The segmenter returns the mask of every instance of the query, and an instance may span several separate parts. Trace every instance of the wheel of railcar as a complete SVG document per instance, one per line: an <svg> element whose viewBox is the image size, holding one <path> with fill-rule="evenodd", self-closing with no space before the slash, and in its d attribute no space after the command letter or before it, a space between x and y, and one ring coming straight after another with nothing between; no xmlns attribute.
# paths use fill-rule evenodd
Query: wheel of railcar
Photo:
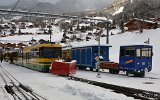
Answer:
<svg viewBox="0 0 160 100"><path fill-rule="evenodd" d="M114 73L112 69L109 69L109 73L114 74Z"/></svg>
<svg viewBox="0 0 160 100"><path fill-rule="evenodd" d="M86 70L86 67L82 67L82 70Z"/></svg>
<svg viewBox="0 0 160 100"><path fill-rule="evenodd" d="M144 77L145 73L145 71L140 71L142 72L135 72L132 74L136 77Z"/></svg>
<svg viewBox="0 0 160 100"><path fill-rule="evenodd" d="M78 67L79 70L82 70L82 67Z"/></svg>
<svg viewBox="0 0 160 100"><path fill-rule="evenodd" d="M90 68L90 71L93 71L93 68Z"/></svg>
<svg viewBox="0 0 160 100"><path fill-rule="evenodd" d="M144 77L145 75L145 71L141 71L141 77Z"/></svg>
<svg viewBox="0 0 160 100"><path fill-rule="evenodd" d="M127 77L129 74L129 72L127 70L126 73Z"/></svg>
<svg viewBox="0 0 160 100"><path fill-rule="evenodd" d="M119 74L119 70L117 68L115 71L115 74Z"/></svg>

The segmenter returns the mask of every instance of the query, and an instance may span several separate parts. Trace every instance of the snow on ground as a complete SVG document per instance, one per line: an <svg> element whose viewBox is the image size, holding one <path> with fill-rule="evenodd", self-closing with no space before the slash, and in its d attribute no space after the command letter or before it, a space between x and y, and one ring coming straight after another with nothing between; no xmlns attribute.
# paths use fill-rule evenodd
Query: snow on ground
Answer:
<svg viewBox="0 0 160 100"><path fill-rule="evenodd" d="M124 6L123 6L119 8L113 15L119 14L119 13L123 12Z"/></svg>
<svg viewBox="0 0 160 100"><path fill-rule="evenodd" d="M157 29L146 30L145 29L143 33L135 32L127 32L120 34L115 34L120 31L118 30L111 30L111 32L116 35L114 35L110 36L109 40L112 47L110 49L110 60L113 61L119 62L119 49L120 45L140 44L144 44L145 41L150 40L150 45L153 45L153 62L152 71L146 74L145 78L138 78L125 76L124 73L121 72L122 75L114 75L106 73L101 73L101 78L96 78L96 72L78 71L76 75L77 76L103 82L120 85L124 86L137 88L154 91L160 92L160 86L159 88L160 80L160 66L159 68L160 62L159 60L160 54L159 55L160 49L160 36L159 31L160 33L160 28ZM17 77L17 78L33 88L35 91L41 94L50 99L53 97L57 97L57 99L55 100L61 100L65 98L68 99L85 100L95 100L91 97L97 98L99 100L113 99L117 99L119 97L118 94L110 94L110 92L101 88L89 85L82 83L72 81L68 81L67 79L49 74L36 72L37 71L30 71L30 70L15 66L4 63L4 66ZM28 36L30 35L26 35L22 36L16 36L6 37L0 38L0 40L15 40L13 39L20 40L31 40L32 36L35 39L39 38L48 39L49 39L49 35L34 35ZM76 42L70 43L75 46L77 45L88 44L88 45L95 44L99 45L97 44L99 43L95 40L90 40L92 41ZM56 41L60 39L62 32L58 32L58 28L57 28L52 36L52 41ZM101 38L101 44L106 44L106 38L104 37L105 38ZM153 83L151 84L144 84L146 83ZM0 78L0 84L2 83ZM106 31L104 31L105 35ZM103 96L100 95L102 94ZM56 96L59 95L58 97Z"/></svg>
<svg viewBox="0 0 160 100"><path fill-rule="evenodd" d="M119 100L120 97L121 99L122 100L132 100L134 99L130 97L126 97L125 95L112 92L112 90L107 90L100 87L95 86L84 83L79 82L71 80L68 80L68 79L64 77L58 76L48 73L43 73L31 70L23 67L10 64L6 62L4 62L0 65L7 70L22 83L26 84L26 85L31 87L34 91L35 92L48 99L49 100ZM3 94L1 87L0 90L0 99L3 100L7 100L5 94ZM3 86L4 83L0 76L0 86Z"/></svg>
<svg viewBox="0 0 160 100"><path fill-rule="evenodd" d="M33 28L29 29L21 29L21 32L24 33L28 32L29 33L35 33L32 35L17 35L5 37L2 38L1 36L0 41L4 40L3 41L9 40L18 41L28 41L32 40L32 38L38 41L39 40L41 39L48 40L50 39L50 35L43 35L35 34L39 32L39 29L37 28ZM63 33L59 31L59 28L57 27L53 27L54 31L53 29L51 38L52 42L56 42L61 40Z"/></svg>
<svg viewBox="0 0 160 100"><path fill-rule="evenodd" d="M126 32L121 34L116 34L120 32L119 31L118 29L112 30L111 29L110 34L111 32L116 35L114 35L110 36L109 40L112 47L110 49L110 60L118 62L119 58L119 49L120 45L140 44L142 44L149 39L150 39L150 44L153 45L153 54L154 52L153 59L153 69L154 70L150 71L158 75L159 78L160 76L160 67L157 66L160 65L160 62L158 61L159 57L160 45L159 46L160 40L159 41L160 36L159 31L160 33L160 28L157 29L145 30L144 31L143 33L130 32ZM42 39L49 40L49 35L38 35L34 34L36 35L22 35L20 36L18 35L6 37L1 37L0 40L10 40L29 41L33 38L37 40ZM59 32L59 28L57 27L53 27L53 31L52 40L54 42L60 41L62 37L63 33L61 32ZM84 44L88 45L87 44L91 45L92 44L97 44L98 46L98 42L95 40L89 40L91 41L75 42L70 43L74 46ZM102 38L101 39L101 44L106 44L106 38L104 37ZM106 34L106 32L105 30L103 34Z"/></svg>
<svg viewBox="0 0 160 100"><path fill-rule="evenodd" d="M91 80L93 80L106 83L111 84L118 85L122 86L135 88L140 89L152 91L156 92L160 92L160 86L159 88L160 80L158 77L157 79L157 75L153 73L147 73L147 74L144 78L140 77L138 77L126 76L122 71L119 75L111 74L104 72L101 71L100 74L101 74L101 78L97 78L96 75L97 77L97 72L93 72L89 71L86 73L86 71L78 71L75 76Z"/></svg>

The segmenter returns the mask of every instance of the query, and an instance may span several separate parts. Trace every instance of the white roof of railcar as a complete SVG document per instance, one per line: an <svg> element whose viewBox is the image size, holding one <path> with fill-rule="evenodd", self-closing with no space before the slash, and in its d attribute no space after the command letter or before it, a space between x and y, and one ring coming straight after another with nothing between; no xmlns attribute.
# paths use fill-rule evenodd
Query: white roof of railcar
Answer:
<svg viewBox="0 0 160 100"><path fill-rule="evenodd" d="M144 43L136 43L138 44L134 43L132 44L120 45L123 46L152 46L152 45Z"/></svg>

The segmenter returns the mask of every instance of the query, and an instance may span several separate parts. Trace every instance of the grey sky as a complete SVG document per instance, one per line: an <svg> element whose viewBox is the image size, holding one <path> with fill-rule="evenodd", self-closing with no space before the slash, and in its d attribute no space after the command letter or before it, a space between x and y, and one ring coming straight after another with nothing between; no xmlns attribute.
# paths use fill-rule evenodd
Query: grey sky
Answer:
<svg viewBox="0 0 160 100"><path fill-rule="evenodd" d="M13 3L14 2L19 1L17 0L0 0L0 6L5 6ZM37 0L43 2L48 2L55 3L62 0ZM27 1L28 0L26 0L26 1Z"/></svg>
<svg viewBox="0 0 160 100"><path fill-rule="evenodd" d="M14 2L19 1L17 0L0 0L0 6L5 6L13 3ZM44 2L49 2L54 4L55 3L59 1L62 1L60 0L39 0L37 1ZM107 0L110 1L115 1L113 0ZM26 1L27 1L28 0L26 0ZM97 0L97 1L98 1L99 0Z"/></svg>
<svg viewBox="0 0 160 100"><path fill-rule="evenodd" d="M55 3L59 1L62 1L60 0L39 0L37 1L46 2Z"/></svg>

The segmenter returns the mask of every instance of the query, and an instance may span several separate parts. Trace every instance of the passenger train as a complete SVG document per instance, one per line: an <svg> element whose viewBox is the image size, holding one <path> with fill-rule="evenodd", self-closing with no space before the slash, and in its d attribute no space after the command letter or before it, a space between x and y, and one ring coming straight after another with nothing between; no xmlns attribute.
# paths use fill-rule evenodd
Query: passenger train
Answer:
<svg viewBox="0 0 160 100"><path fill-rule="evenodd" d="M120 70L126 72L126 75L133 74L134 76L138 76L142 77L145 75L145 71L151 71L152 69L152 65L153 47L150 45L132 45L120 46L119 58L119 62L110 61L109 56L109 48L113 46L107 45L99 45L101 46L96 45L80 46L68 48L63 48L62 50L62 46L59 44L50 44L46 43L44 44L39 44L31 46L26 47L22 50L10 51L6 52L6 55L9 55L8 59L13 61L15 65L16 64L19 65L35 70L43 72L49 72L49 68L52 62L61 58L65 60L66 61L76 60L77 62L77 68L80 69L84 70L84 69L88 68L91 70L96 69L97 71L98 67L96 65L97 62L95 58L100 55L104 58L100 60L100 68L103 69L108 69L110 73L114 74L118 74ZM97 53L99 52L100 54Z"/></svg>
<svg viewBox="0 0 160 100"><path fill-rule="evenodd" d="M46 43L44 44L39 44L31 46L25 47L24 49L15 51L14 49L14 51L12 50L8 52L10 55L8 59L13 59L14 64L26 67L30 69L31 69L43 72L49 72L49 68L52 61L57 60L60 58L61 58L62 54L62 49L61 45L57 44L52 44Z"/></svg>

